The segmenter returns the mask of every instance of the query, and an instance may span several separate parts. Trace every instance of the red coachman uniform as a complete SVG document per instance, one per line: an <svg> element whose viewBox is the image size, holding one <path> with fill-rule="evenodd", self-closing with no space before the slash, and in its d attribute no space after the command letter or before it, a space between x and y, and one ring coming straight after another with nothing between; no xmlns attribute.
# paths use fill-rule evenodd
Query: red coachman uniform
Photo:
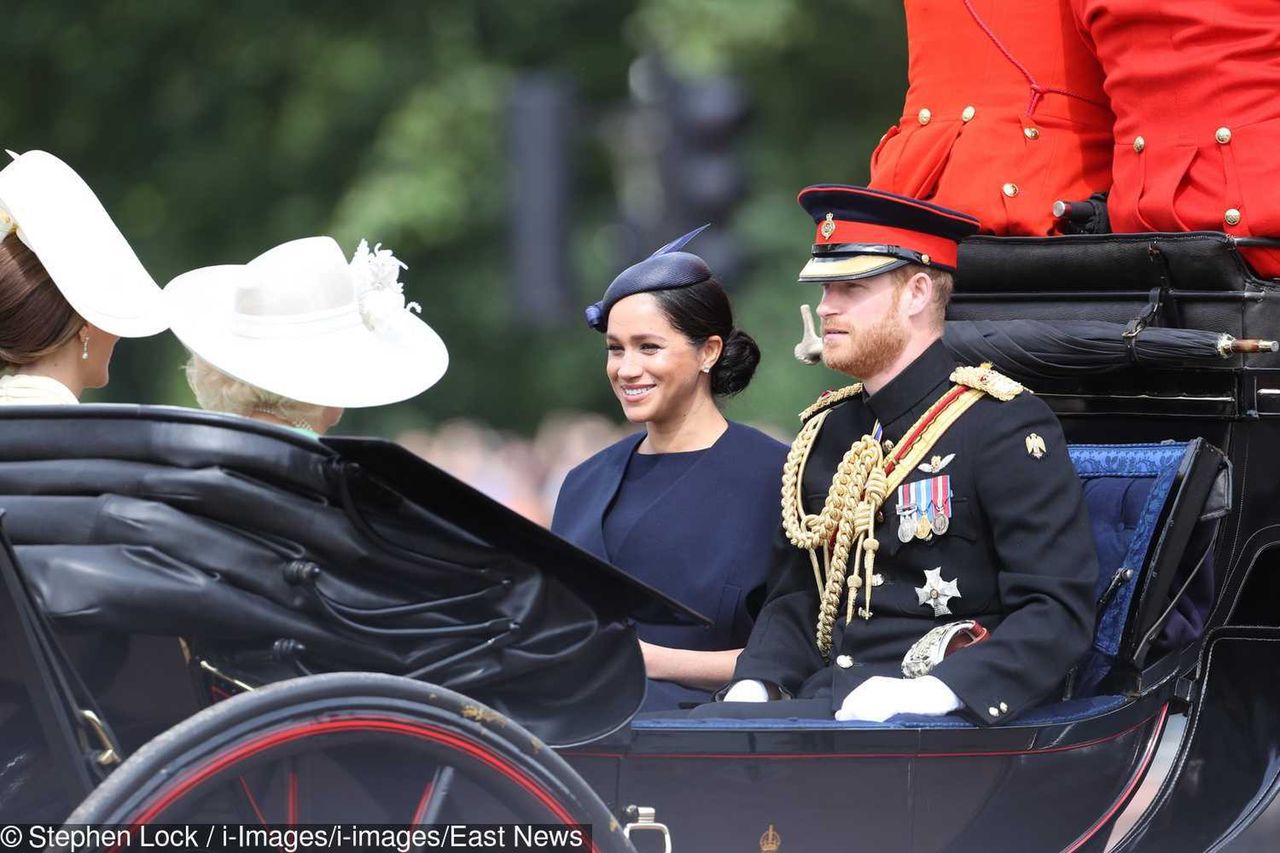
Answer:
<svg viewBox="0 0 1280 853"><path fill-rule="evenodd" d="M1071 0L1086 38L1091 41L1105 73L1105 90L1116 116L1113 184L1107 205L1112 227L1115 232L1216 230L1239 236L1280 236L1280 64L1280 0ZM1262 275L1280 276L1280 252L1246 250L1246 257Z"/></svg>
<svg viewBox="0 0 1280 853"><path fill-rule="evenodd" d="M1112 116L1104 93L1102 71L1075 23L1069 0L905 0L909 49L909 85L902 119L885 136L872 157L870 186L972 213L979 218L983 232L1004 235L1046 235L1057 230L1051 207L1057 199L1078 200L1107 189L1111 181Z"/></svg>

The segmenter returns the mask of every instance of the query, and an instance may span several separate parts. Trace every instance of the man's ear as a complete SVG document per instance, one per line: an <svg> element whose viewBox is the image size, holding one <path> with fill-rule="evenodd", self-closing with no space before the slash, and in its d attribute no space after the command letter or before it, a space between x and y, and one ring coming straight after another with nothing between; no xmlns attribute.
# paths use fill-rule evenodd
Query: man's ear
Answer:
<svg viewBox="0 0 1280 853"><path fill-rule="evenodd" d="M931 311L934 299L935 283L928 273L921 271L912 275L905 285L906 304L908 316L913 317L923 312Z"/></svg>

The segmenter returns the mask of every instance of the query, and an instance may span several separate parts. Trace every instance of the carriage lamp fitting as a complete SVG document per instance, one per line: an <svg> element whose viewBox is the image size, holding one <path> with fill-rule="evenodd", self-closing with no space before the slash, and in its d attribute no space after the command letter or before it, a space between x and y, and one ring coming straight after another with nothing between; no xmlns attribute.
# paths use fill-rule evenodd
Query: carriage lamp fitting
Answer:
<svg viewBox="0 0 1280 853"><path fill-rule="evenodd" d="M656 811L655 807L637 806L633 804L626 807L625 814L629 821L625 825L623 830L624 836L629 840L633 831L656 831L661 833L664 845L664 853L672 853L672 843L669 829L665 824L656 822Z"/></svg>
<svg viewBox="0 0 1280 853"><path fill-rule="evenodd" d="M78 709L82 720L87 724L103 748L95 753L94 760L101 766L105 767L120 763L120 754L101 719L92 710Z"/></svg>

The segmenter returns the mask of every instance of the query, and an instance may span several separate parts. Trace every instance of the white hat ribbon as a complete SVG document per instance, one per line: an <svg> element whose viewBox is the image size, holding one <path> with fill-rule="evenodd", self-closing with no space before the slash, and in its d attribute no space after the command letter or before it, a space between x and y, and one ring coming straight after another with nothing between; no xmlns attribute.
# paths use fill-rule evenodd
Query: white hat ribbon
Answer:
<svg viewBox="0 0 1280 853"><path fill-rule="evenodd" d="M396 337L396 330L404 311L412 311L421 314L421 306L416 302L405 303L402 284L398 279L400 270L409 268L389 250L382 249L380 243L370 250L366 240L362 239L353 256L350 266L361 318L366 328L383 337L392 338Z"/></svg>

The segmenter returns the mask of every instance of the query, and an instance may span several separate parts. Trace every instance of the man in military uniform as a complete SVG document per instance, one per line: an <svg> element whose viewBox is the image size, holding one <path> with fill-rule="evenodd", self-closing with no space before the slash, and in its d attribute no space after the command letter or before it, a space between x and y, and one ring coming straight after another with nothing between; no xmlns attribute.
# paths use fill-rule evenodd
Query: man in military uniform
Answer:
<svg viewBox="0 0 1280 853"><path fill-rule="evenodd" d="M827 184L804 189L798 199L819 227L812 257L799 280L822 283L823 359L827 366L861 379L859 384L826 394L801 415L804 422L784 469L782 496L783 533L767 600L736 666L734 683L722 702L695 710L697 716L808 716L879 721L901 713L938 715L960 710L983 724L1002 724L1038 702L1053 699L1091 642L1096 558L1081 492L1059 424L1049 408L1015 382L986 367L959 367L940 341L959 240L978 229L974 217L883 191ZM738 703L790 698L760 706Z"/></svg>

